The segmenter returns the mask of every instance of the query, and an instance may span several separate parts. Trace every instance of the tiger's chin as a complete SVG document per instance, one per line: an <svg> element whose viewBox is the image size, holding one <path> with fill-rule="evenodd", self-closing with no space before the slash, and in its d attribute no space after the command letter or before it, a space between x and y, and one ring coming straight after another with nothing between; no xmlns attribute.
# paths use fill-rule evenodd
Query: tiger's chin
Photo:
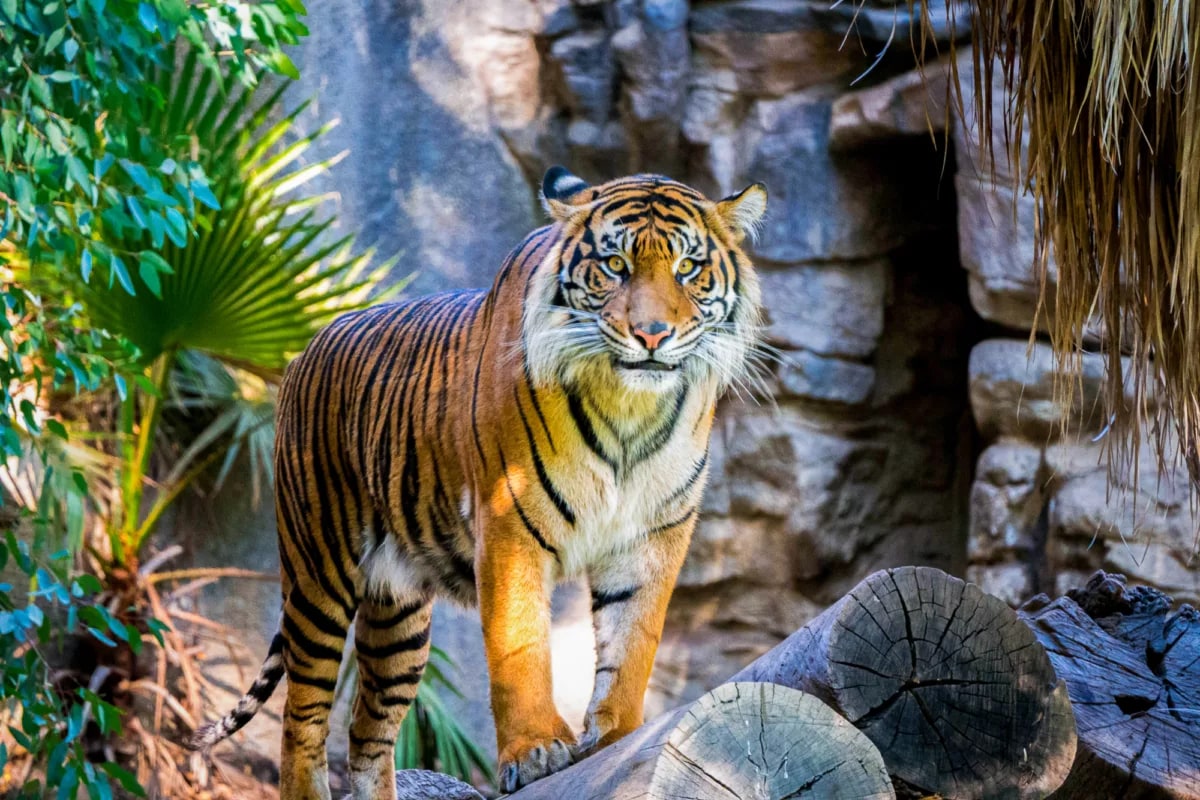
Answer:
<svg viewBox="0 0 1200 800"><path fill-rule="evenodd" d="M632 363L613 359L613 370L621 384L628 390L640 392L667 392L677 388L684 379L685 364L668 364L656 361L647 361Z"/></svg>

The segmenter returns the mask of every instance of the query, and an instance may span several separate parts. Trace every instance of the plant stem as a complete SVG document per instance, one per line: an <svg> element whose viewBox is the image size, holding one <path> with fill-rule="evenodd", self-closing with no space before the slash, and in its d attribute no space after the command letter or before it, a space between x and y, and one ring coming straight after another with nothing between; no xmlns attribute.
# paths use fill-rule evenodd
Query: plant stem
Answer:
<svg viewBox="0 0 1200 800"><path fill-rule="evenodd" d="M152 364L150 378L154 391L146 393L137 429L136 443L129 441L123 452L125 467L122 485L123 505L123 514L119 538L120 543L119 556L114 553L119 563L136 567L138 551L146 535L139 536L139 517L146 475L161 414L168 383L176 355L173 349L162 353ZM126 430L127 435L132 436L132 431Z"/></svg>

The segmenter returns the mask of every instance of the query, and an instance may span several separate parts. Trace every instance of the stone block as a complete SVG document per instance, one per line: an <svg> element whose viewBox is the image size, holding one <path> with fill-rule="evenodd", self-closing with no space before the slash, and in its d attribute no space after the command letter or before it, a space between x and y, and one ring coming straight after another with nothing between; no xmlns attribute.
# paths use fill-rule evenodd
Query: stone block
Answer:
<svg viewBox="0 0 1200 800"><path fill-rule="evenodd" d="M783 394L816 401L849 406L862 405L870 399L875 381L875 369L870 365L852 362L837 358L824 357L807 351L788 353L778 371L778 382Z"/></svg>
<svg viewBox="0 0 1200 800"><path fill-rule="evenodd" d="M972 410L980 433L989 440L1004 436L1020 437L1035 443L1045 443L1059 438L1062 432L1060 425L1064 410L1070 412L1070 435L1094 434L1104 428L1105 420L1100 403L1104 372L1103 357L1086 353L1082 358L1080 376L1072 379L1057 369L1049 345L1036 343L1030 353L1026 342L1006 339L991 339L979 343L972 350L969 363L969 393ZM1054 397L1055 381L1075 380L1076 390L1071 408L1065 410Z"/></svg>
<svg viewBox="0 0 1200 800"><path fill-rule="evenodd" d="M766 338L772 343L790 348L806 350L818 356L837 356L855 359L866 358L874 352L883 329L889 270L885 260L851 265L803 265L785 269L760 270L759 277L766 308L767 321Z"/></svg>
<svg viewBox="0 0 1200 800"><path fill-rule="evenodd" d="M759 256L778 263L867 259L880 256L927 231L937 229L944 215L937 198L941 171L941 159L926 140L900 141L886 148L873 148L847 153L829 152L830 100L800 92L777 100L759 100L752 105L741 133L747 153L745 177L765 183L771 195L761 243L753 251Z"/></svg>
<svg viewBox="0 0 1200 800"><path fill-rule="evenodd" d="M559 92L566 109L596 125L603 125L614 112L614 92L616 84L616 66L607 31L589 30L571 33L556 40L550 46L548 60L559 76Z"/></svg>
<svg viewBox="0 0 1200 800"><path fill-rule="evenodd" d="M935 62L922 71L914 70L904 73L871 87L841 95L833 103L830 127L830 146L833 151L850 150L868 144L883 142L905 136L927 136L946 133L946 96L949 71L947 63Z"/></svg>
<svg viewBox="0 0 1200 800"><path fill-rule="evenodd" d="M976 584L985 592L996 596L1013 607L1018 607L1035 593L1031 570L1028 565L1019 563L1008 563L989 565L974 565L967 568L966 581Z"/></svg>
<svg viewBox="0 0 1200 800"><path fill-rule="evenodd" d="M1046 500L1038 479L1042 455L1039 447L1016 441L1002 441L987 448L981 456L976 468L976 479L971 489L969 501L967 556L972 563L988 563L1011 557L1026 559L1040 555L1034 552L1039 545L1035 535L1036 525Z"/></svg>

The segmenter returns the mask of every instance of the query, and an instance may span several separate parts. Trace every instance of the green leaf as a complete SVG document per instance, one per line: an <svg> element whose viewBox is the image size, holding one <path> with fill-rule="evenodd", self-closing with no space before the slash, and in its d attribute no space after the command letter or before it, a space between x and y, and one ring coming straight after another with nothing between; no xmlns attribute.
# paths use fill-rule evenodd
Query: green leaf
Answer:
<svg viewBox="0 0 1200 800"><path fill-rule="evenodd" d="M110 762L100 764L100 768L108 775L119 783L124 790L138 797L145 797L146 793L133 774L114 763Z"/></svg>
<svg viewBox="0 0 1200 800"><path fill-rule="evenodd" d="M139 257L145 262L149 262L154 268L158 272L168 275L173 274L174 271L170 264L156 252L152 250L142 250Z"/></svg>
<svg viewBox="0 0 1200 800"><path fill-rule="evenodd" d="M144 252L143 255L139 260L139 276L143 282L154 296L160 299L162 298L162 292L161 283L158 270L153 262L146 258Z"/></svg>
<svg viewBox="0 0 1200 800"><path fill-rule="evenodd" d="M135 295L134 287L129 274L122 260L114 253L111 258L111 264L110 266L112 273L125 291L131 296Z"/></svg>
<svg viewBox="0 0 1200 800"><path fill-rule="evenodd" d="M149 3L144 1L139 3L138 10L138 18L144 28L149 31L156 32L158 25L158 15L153 6Z"/></svg>
<svg viewBox="0 0 1200 800"><path fill-rule="evenodd" d="M220 210L221 204L208 186L201 181L191 181L191 190L197 201L213 210Z"/></svg>
<svg viewBox="0 0 1200 800"><path fill-rule="evenodd" d="M81 274L85 283L89 282L93 267L93 258L90 250L85 249L82 254L81 261Z"/></svg>
<svg viewBox="0 0 1200 800"><path fill-rule="evenodd" d="M29 75L28 83L29 89L34 98L44 106L49 106L52 104L49 86L45 77L39 74Z"/></svg>
<svg viewBox="0 0 1200 800"><path fill-rule="evenodd" d="M77 80L79 76L74 72L63 70L56 70L47 75L48 80L59 83L65 83Z"/></svg>
<svg viewBox="0 0 1200 800"><path fill-rule="evenodd" d="M51 32L43 48L44 53L49 54L53 52L62 42L67 31L65 28L59 28ZM48 14L53 12L45 12Z"/></svg>
<svg viewBox="0 0 1200 800"><path fill-rule="evenodd" d="M281 51L275 51L269 54L266 60L270 68L279 73L294 80L300 79L300 74L293 61L286 54Z"/></svg>

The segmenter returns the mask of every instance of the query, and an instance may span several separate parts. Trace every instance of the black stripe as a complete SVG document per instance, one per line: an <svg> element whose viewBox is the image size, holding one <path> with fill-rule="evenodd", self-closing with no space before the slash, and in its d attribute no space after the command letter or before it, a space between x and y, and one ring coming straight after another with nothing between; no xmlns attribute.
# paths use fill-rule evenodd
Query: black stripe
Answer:
<svg viewBox="0 0 1200 800"><path fill-rule="evenodd" d="M356 647L359 655L378 660L390 658L402 653L421 649L428 643L430 632L428 627L422 631L411 636L396 640L377 646L362 642L356 642Z"/></svg>
<svg viewBox="0 0 1200 800"><path fill-rule="evenodd" d="M333 692L336 687L336 676L328 678L324 678L317 676L310 676L294 671L288 673L289 683L294 684L306 685L326 691Z"/></svg>
<svg viewBox="0 0 1200 800"><path fill-rule="evenodd" d="M663 448L670 440L674 433L689 394L687 386L677 392L674 406L657 428L639 440L625 468L630 468L645 460Z"/></svg>
<svg viewBox="0 0 1200 800"><path fill-rule="evenodd" d="M632 598L641 587L639 585L612 591L592 591L592 612L594 614L611 605L625 602Z"/></svg>
<svg viewBox="0 0 1200 800"><path fill-rule="evenodd" d="M403 606L391 616L384 618L371 617L368 613L364 618L367 626L374 629L381 629L395 627L415 614L427 605L428 601L422 599L408 605ZM378 603L377 599L371 602Z"/></svg>
<svg viewBox="0 0 1200 800"><path fill-rule="evenodd" d="M377 721L384 721L390 717L387 713L380 711L376 711L367 700L365 694L360 694L359 696L362 700L361 707L371 718Z"/></svg>
<svg viewBox="0 0 1200 800"><path fill-rule="evenodd" d="M706 451L685 482L671 493L662 504L663 509L668 508L675 502L688 493L696 484L700 479L704 472L708 458L708 452Z"/></svg>
<svg viewBox="0 0 1200 800"><path fill-rule="evenodd" d="M410 706L414 698L402 696L390 697L382 696L377 698L381 706L389 707L396 706Z"/></svg>
<svg viewBox="0 0 1200 800"><path fill-rule="evenodd" d="M421 669L388 677L382 677L375 674L363 675L364 684L368 686L377 693L381 693L388 689L403 685L412 685L419 684L422 678Z"/></svg>
<svg viewBox="0 0 1200 800"><path fill-rule="evenodd" d="M395 742L387 739L372 737L362 737L358 736L351 731L349 738L350 743L356 747L360 748L368 744L372 744L391 748L395 746Z"/></svg>
<svg viewBox="0 0 1200 800"><path fill-rule="evenodd" d="M348 626L340 625L317 606L310 601L302 592L296 589L289 595L289 605L297 611L303 619L325 634L336 639L344 638Z"/></svg>
<svg viewBox="0 0 1200 800"><path fill-rule="evenodd" d="M299 647L305 656L309 657L311 661L329 661L340 663L342 655L341 649L317 642L310 638L289 615L285 615L283 626L287 634L290 645L293 649Z"/></svg>
<svg viewBox="0 0 1200 800"><path fill-rule="evenodd" d="M528 517L520 504L512 487L507 468L507 464L501 447L498 451L501 462L501 468L504 473L507 488L518 516L527 530L541 547L550 554L561 564L561 560L558 551L548 543L540 531Z"/></svg>
<svg viewBox="0 0 1200 800"><path fill-rule="evenodd" d="M587 446L606 464L611 468L615 476L617 470L617 463L607 453L598 438L593 424L578 395L571 391L567 391L568 409L577 429Z"/></svg>
<svg viewBox="0 0 1200 800"><path fill-rule="evenodd" d="M570 526L574 526L576 519L574 511L563 497L546 472L535 438L520 401L519 389L514 386L514 398L522 424L524 428L538 479L543 489L559 512Z"/></svg>
<svg viewBox="0 0 1200 800"><path fill-rule="evenodd" d="M284 673L282 664L266 673L258 680L257 679L246 694L260 704L264 703L270 698L282 677Z"/></svg>
<svg viewBox="0 0 1200 800"><path fill-rule="evenodd" d="M538 418L552 453L557 453L556 446L542 410L537 394L536 388L532 379L526 355L523 351L522 356L522 370L526 384L534 410ZM561 295L561 286L559 292Z"/></svg>
<svg viewBox="0 0 1200 800"><path fill-rule="evenodd" d="M665 524L655 527L648 531L648 535L654 535L662 533L685 523L692 517L698 513L698 508L694 507L679 518Z"/></svg>

